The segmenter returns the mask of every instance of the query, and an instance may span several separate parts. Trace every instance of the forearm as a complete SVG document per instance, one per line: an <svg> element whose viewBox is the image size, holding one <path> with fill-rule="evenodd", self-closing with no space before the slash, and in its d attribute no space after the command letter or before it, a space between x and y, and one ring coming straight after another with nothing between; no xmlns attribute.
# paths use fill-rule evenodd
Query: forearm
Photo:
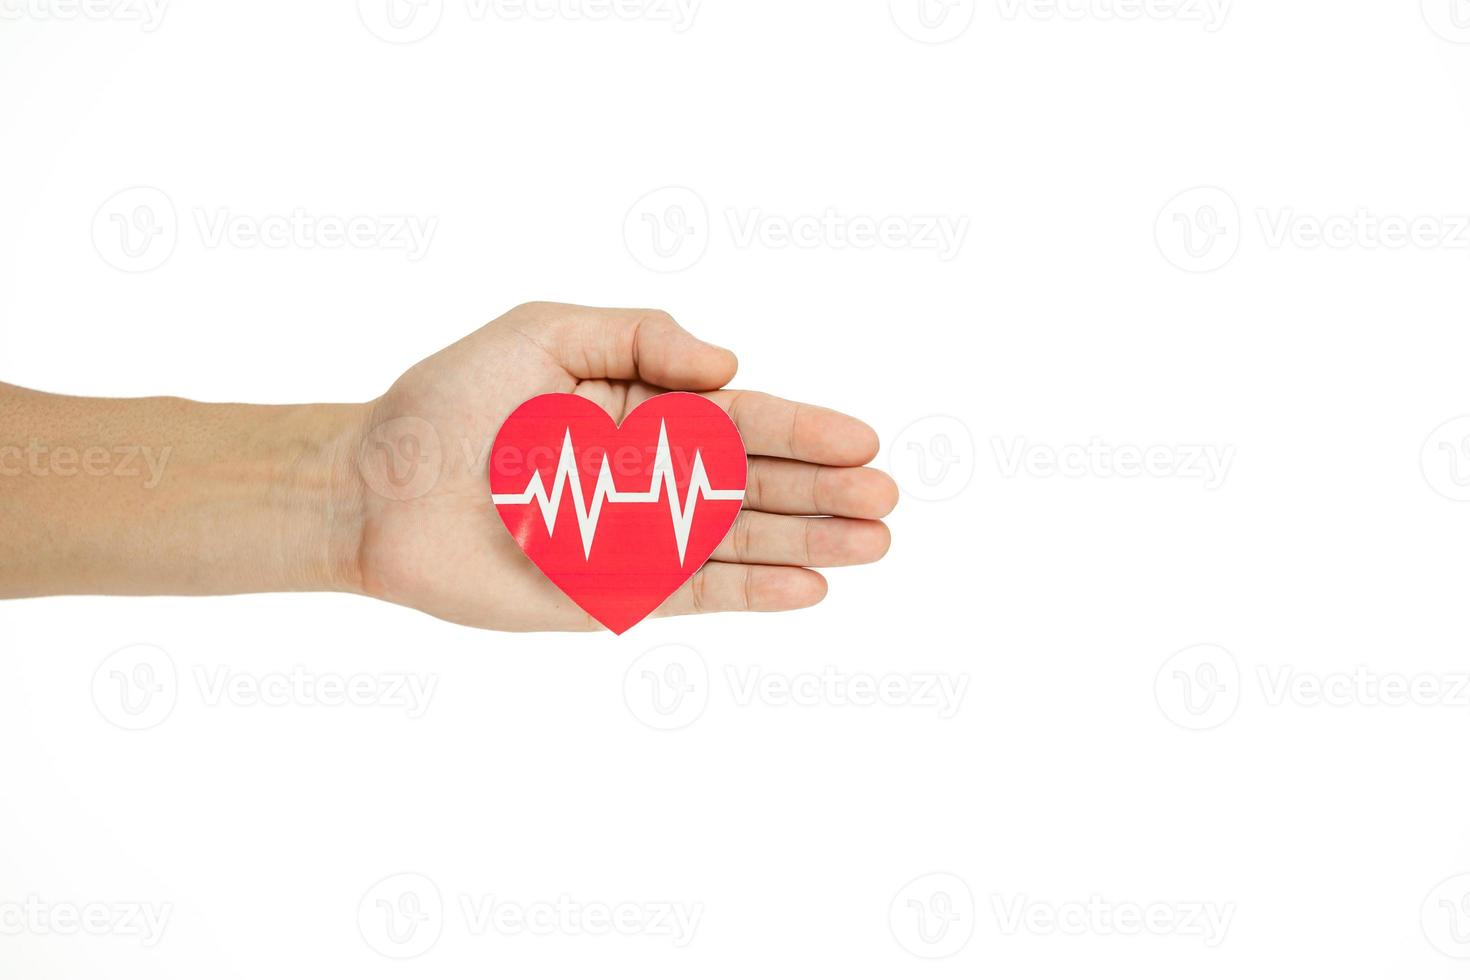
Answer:
<svg viewBox="0 0 1470 980"><path fill-rule="evenodd" d="M98 399L56 396L0 384L0 598L65 594L213 594L270 591L357 590L362 499L356 474L363 405L264 406L196 403L174 398Z"/></svg>

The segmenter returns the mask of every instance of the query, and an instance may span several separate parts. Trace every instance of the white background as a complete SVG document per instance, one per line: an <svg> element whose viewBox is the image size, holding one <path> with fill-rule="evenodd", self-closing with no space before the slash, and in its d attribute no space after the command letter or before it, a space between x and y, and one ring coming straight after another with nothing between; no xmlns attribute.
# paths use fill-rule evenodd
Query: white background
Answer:
<svg viewBox="0 0 1470 980"><path fill-rule="evenodd" d="M966 0L920 12L916 0L706 0L687 23L645 0L598 19L587 8L430 1L394 31L382 3L168 3L159 22L118 0L75 16L42 0L2 0L0 61L0 378L49 391L278 402L370 399L411 364L524 299L661 307L742 357L737 383L848 410L874 423L905 494L883 564L834 572L829 600L801 614L650 621L623 637L477 634L404 609L344 596L38 600L0 606L0 974L6 977L1119 976L1460 976L1470 951L1468 727L1465 552L1470 545L1470 335L1467 326L1470 10L1462 0L1244 3ZM409 673L436 684L426 710L210 696L220 676L263 682L290 672L384 684ZM435 229L422 256L382 238L332 249L299 234L267 244L207 234L224 215L247 231L298 212L312 221L409 216ZM564 906L697 909L692 941L646 918L636 935L591 935L557 912L531 935L466 915L487 899L532 912L565 896ZM864 706L828 687L799 703L745 694L750 672L795 685L830 668L847 682L886 680L898 696ZM24 918L25 909L97 905L101 935L67 935ZM130 716L117 697L139 664L155 668L152 707ZM896 217L894 244L855 247L839 228ZM924 246L934 216L966 226L957 255ZM169 915L160 939L117 920L131 902ZM952 718L922 694L936 676L964 691ZM659 715L652 681L684 677L684 702ZM830 212L837 218L799 248L778 237ZM1230 464L1212 478L1191 460L1209 451ZM1148 473L1118 473L1152 446Z"/></svg>

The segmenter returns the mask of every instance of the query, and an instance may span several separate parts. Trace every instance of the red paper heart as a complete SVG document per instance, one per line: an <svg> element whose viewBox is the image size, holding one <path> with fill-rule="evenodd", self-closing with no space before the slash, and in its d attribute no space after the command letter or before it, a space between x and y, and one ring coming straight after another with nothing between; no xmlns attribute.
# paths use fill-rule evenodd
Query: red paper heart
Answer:
<svg viewBox="0 0 1470 980"><path fill-rule="evenodd" d="M618 426L596 403L572 394L543 394L520 405L499 429L489 460L489 480L493 502L508 530L533 563L574 602L615 633L622 633L645 617L699 569L727 533L742 506L746 477L746 454L739 432L726 413L707 399L688 393L667 393L643 402Z"/></svg>

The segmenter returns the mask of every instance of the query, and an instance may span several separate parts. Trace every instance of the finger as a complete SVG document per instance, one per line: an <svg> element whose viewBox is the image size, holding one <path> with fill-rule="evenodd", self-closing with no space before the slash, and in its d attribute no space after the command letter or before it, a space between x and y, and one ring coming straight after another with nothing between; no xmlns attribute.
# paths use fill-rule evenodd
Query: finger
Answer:
<svg viewBox="0 0 1470 980"><path fill-rule="evenodd" d="M664 388L682 390L716 389L730 382L738 366L733 352L699 340L683 329L666 313L654 310L594 308L536 302L517 309L514 325L541 344L567 372L580 379L639 379Z"/></svg>
<svg viewBox="0 0 1470 980"><path fill-rule="evenodd" d="M777 566L737 565L711 561L661 605L656 615L664 616L729 611L773 612L805 608L821 601L826 596L827 582L819 573L803 568Z"/></svg>
<svg viewBox="0 0 1470 980"><path fill-rule="evenodd" d="M759 456L776 456L835 466L856 466L869 462L878 452L878 437L872 428L857 419L829 409L794 402L757 392L725 390L706 392L705 396L723 407L735 422L749 454Z"/></svg>
<svg viewBox="0 0 1470 980"><path fill-rule="evenodd" d="M712 555L716 560L747 564L829 567L870 563L882 559L892 542L888 528L880 521L839 518L783 516L742 509L728 534Z"/></svg>
<svg viewBox="0 0 1470 980"><path fill-rule="evenodd" d="M757 457L749 461L745 506L753 510L784 514L821 515L874 519L886 516L897 505L898 489L893 479L879 470L859 467L832 467L775 458Z"/></svg>
<svg viewBox="0 0 1470 980"><path fill-rule="evenodd" d="M628 394L628 384L624 382L610 382L605 379L579 381L575 387L574 393L593 402L603 409L613 419L619 421L623 418Z"/></svg>

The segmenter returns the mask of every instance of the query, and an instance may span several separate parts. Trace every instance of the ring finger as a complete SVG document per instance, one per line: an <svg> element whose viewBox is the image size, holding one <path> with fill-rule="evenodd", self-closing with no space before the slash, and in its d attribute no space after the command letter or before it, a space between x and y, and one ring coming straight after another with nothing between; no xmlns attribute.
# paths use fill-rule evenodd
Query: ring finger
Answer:
<svg viewBox="0 0 1470 980"><path fill-rule="evenodd" d="M880 521L829 517L797 517L742 510L730 531L712 555L713 560L743 564L827 567L861 564L877 561L887 552L890 542L889 529Z"/></svg>

